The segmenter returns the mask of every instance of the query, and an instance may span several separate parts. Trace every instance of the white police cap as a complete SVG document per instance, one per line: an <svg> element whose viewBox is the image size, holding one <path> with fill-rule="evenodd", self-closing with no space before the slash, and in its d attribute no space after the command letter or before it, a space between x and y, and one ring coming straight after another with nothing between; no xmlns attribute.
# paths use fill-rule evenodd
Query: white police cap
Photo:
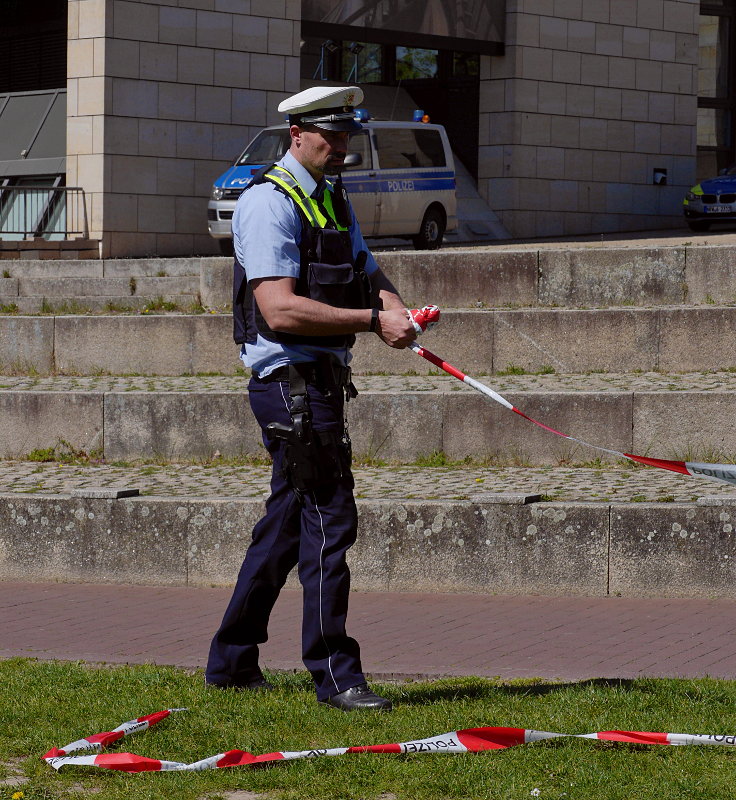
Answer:
<svg viewBox="0 0 736 800"><path fill-rule="evenodd" d="M362 102L364 97L363 91L358 86L328 87L317 86L305 90L282 101L277 108L279 112L288 114L290 124L305 125L313 125L322 129L336 131L358 131L362 126L354 118L354 107Z"/></svg>

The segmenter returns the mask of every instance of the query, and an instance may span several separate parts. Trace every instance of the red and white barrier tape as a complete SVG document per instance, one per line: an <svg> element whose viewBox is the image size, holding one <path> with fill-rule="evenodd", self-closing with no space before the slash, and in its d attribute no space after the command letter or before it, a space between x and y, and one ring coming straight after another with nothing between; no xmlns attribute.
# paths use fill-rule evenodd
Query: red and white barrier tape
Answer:
<svg viewBox="0 0 736 800"><path fill-rule="evenodd" d="M523 744L557 738L575 738L646 745L709 745L736 746L736 735L709 735L647 732L614 730L585 734L568 734L508 727L489 727L471 728L407 742L376 745L274 752L258 755L235 749L190 763L167 761L138 756L131 753L100 753L104 748L125 736L142 731L164 719L171 713L186 709L170 709L151 714L122 724L113 731L94 735L74 742L61 749L54 748L42 758L57 771L64 766L91 766L132 773L155 771L193 771L238 766L249 766L271 762L316 757L371 753L411 754L416 753L460 753L504 749ZM98 755L71 755L67 754L87 750L97 751Z"/></svg>
<svg viewBox="0 0 736 800"><path fill-rule="evenodd" d="M517 408L502 396L485 385L465 374L415 342L408 346L420 356L449 374L537 426L553 434L593 449L627 459L641 464L695 477L701 477L723 483L736 485L736 465L679 461L653 458L626 453L592 444L581 439L565 434L532 418Z"/></svg>

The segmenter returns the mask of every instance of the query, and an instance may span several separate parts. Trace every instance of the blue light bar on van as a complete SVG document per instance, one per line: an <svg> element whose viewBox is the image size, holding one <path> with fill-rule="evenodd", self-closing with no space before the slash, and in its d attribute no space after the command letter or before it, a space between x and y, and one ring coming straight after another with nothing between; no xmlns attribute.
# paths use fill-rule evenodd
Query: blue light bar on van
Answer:
<svg viewBox="0 0 736 800"><path fill-rule="evenodd" d="M421 122L423 118L424 114L424 110L419 109L415 109L413 113L413 121L416 122Z"/></svg>
<svg viewBox="0 0 736 800"><path fill-rule="evenodd" d="M354 110L354 118L361 122L368 121L370 118L370 114L367 109L358 108Z"/></svg>

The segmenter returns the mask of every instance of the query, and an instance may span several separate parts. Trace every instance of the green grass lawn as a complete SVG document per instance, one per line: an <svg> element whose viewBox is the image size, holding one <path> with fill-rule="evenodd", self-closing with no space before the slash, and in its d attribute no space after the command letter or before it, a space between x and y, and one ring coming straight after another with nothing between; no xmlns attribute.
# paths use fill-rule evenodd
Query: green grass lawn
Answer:
<svg viewBox="0 0 736 800"><path fill-rule="evenodd" d="M349 800L447 800L451 798L520 800L536 797L546 800L725 800L733 797L736 780L736 747L642 747L569 739L530 744L502 751L457 755L367 755L303 760L255 769L245 767L196 773L126 775L92 768L66 768L57 774L39 758L52 747L110 729L127 720L165 708L188 707L144 733L128 737L112 749L163 759L189 762L233 748L259 753L405 741L469 727L506 726L573 733L618 729L696 733L736 734L736 682L705 680L592 681L573 684L510 683L481 679L462 679L378 686L396 704L392 714L347 714L316 704L308 675L271 675L278 689L271 694L240 694L204 689L201 674L163 667L92 667L82 664L16 659L0 662L0 780L21 769L30 780L21 787L0 784L0 800L22 791L24 800L88 797L110 800L215 799L240 788L271 798Z"/></svg>

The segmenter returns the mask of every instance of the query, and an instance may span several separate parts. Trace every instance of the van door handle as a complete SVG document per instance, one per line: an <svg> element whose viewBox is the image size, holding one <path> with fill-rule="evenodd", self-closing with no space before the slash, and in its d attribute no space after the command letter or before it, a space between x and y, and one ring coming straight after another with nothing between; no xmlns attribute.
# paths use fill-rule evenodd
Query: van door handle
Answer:
<svg viewBox="0 0 736 800"><path fill-rule="evenodd" d="M374 177L376 176L376 172L375 171L373 172L369 172L368 175L370 177Z"/></svg>

